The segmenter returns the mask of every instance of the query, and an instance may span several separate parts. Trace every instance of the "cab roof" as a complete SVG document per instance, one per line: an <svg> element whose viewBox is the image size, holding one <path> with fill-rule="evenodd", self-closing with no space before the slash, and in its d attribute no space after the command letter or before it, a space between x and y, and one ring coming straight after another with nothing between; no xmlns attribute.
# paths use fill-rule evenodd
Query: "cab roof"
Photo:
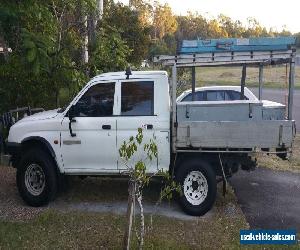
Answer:
<svg viewBox="0 0 300 250"><path fill-rule="evenodd" d="M126 80L127 74L126 76L125 71L121 71L119 72L113 72L105 73L98 75L91 79L91 82L107 80ZM134 71L130 72L132 73L129 77L129 79L148 78L151 76L151 78L157 78L162 76L166 76L168 75L166 71Z"/></svg>

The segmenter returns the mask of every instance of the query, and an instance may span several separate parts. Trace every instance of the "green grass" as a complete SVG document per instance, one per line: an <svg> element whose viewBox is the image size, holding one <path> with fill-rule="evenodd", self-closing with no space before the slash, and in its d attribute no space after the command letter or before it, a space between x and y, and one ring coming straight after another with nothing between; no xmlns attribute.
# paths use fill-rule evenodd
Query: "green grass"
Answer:
<svg viewBox="0 0 300 250"><path fill-rule="evenodd" d="M125 224L125 215L118 215L107 213L71 212L63 212L56 210L46 209L44 212L30 220L16 220L13 218L4 220L0 220L0 249L13 249L26 248L30 249L83 248L88 249L92 248L117 249L121 249ZM145 240L146 244L144 249L197 249L201 248L218 249L239 248L239 230L248 228L249 227L238 205L234 193L230 187L226 197L221 196L221 188L219 187L218 197L213 211L209 216L196 218L192 220L185 221L154 215L151 230L150 229L150 216L146 215L147 234ZM95 193L83 191L76 197L74 193L70 201L80 200L85 192L84 201L109 201L103 196L97 199ZM114 191L120 191L124 188L122 183L118 188L114 188ZM136 238L133 238L133 249L136 249ZM125 198L126 190L121 196L120 201ZM228 213L228 209L232 208L234 212ZM97 184L102 188L107 184ZM111 181L111 184L117 184Z"/></svg>
<svg viewBox="0 0 300 250"><path fill-rule="evenodd" d="M36 249L50 249L64 248L71 249L76 248L93 249L97 248L112 249L120 249L122 246L123 233L125 228L125 216L119 216L111 214L89 213L81 213L75 212L64 214L49 210L31 222L21 223L2 222L0 226L0 248L10 248L17 249L21 248ZM228 218L226 219L218 217L204 223L201 219L190 222L180 221L157 216L153 220L153 228L146 236L146 249L186 249L208 247L212 249L233 247L238 245L238 235L234 228L244 226L238 222L232 221ZM149 224L149 216L146 217L147 224ZM136 246L136 239L132 244ZM216 236L218 236L218 241L216 241Z"/></svg>
<svg viewBox="0 0 300 250"><path fill-rule="evenodd" d="M204 68L196 68L196 80L197 86L214 85L240 85L242 68L240 67L208 67ZM269 67L270 66L264 68L264 88L286 88L288 84L288 78L286 78L286 70L285 66L279 66ZM246 87L258 87L258 68L250 67L247 70ZM300 89L300 68L296 67L295 89Z"/></svg>

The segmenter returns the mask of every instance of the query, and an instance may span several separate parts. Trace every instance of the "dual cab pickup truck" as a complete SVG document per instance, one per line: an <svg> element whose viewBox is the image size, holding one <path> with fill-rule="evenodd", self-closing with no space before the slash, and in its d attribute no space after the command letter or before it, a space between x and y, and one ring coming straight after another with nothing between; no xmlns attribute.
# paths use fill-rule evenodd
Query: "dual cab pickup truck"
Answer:
<svg viewBox="0 0 300 250"><path fill-rule="evenodd" d="M261 150L283 154L290 150L295 133L295 124L293 120L279 119L266 119L263 114L264 110L262 102L246 100L204 102L198 101L188 102L178 102L176 109L172 108L172 98L170 94L168 74L164 71L135 71L126 75L125 72L108 73L93 77L66 108L38 113L24 118L19 121L10 128L7 146L9 152L12 156L12 165L17 168L17 184L20 195L26 203L32 206L41 206L54 199L57 192L61 176L66 175L119 175L127 169L119 158L118 150L123 142L136 134L139 127L144 128L144 141L147 141L154 136L158 147L158 160L151 163L146 171L151 175L161 169L169 171L182 186L183 195L178 199L184 211L192 215L203 215L212 207L216 198L217 178L230 176L240 168L247 169L253 165L249 155Z"/></svg>

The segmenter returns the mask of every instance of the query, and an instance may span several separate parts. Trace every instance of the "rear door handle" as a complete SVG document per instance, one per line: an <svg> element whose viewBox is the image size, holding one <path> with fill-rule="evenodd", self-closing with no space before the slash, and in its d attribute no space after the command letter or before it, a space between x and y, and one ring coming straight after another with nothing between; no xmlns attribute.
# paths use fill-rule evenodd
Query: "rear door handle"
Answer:
<svg viewBox="0 0 300 250"><path fill-rule="evenodd" d="M110 130L111 129L111 125L102 125L102 129L105 130Z"/></svg>

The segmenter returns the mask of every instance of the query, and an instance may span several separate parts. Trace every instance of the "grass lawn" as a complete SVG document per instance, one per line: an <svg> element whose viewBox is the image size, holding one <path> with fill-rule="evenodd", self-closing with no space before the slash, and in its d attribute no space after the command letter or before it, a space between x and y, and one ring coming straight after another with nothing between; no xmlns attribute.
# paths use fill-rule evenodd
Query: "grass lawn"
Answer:
<svg viewBox="0 0 300 250"><path fill-rule="evenodd" d="M294 142L293 149L293 153L290 158L289 160L282 160L278 157L274 155L268 155L270 156L262 155L258 156L258 165L261 166L270 168L276 170L281 170L290 171L298 173L300 173L300 136L298 135L297 135Z"/></svg>
<svg viewBox="0 0 300 250"><path fill-rule="evenodd" d="M240 85L242 68L240 67L208 67L204 68L196 68L196 74L197 86L212 85ZM276 66L272 67L265 67L264 72L264 88L286 88L286 70L285 66ZM246 87L258 87L258 68L249 67L247 70ZM295 88L300 89L300 68L296 66Z"/></svg>
<svg viewBox="0 0 300 250"><path fill-rule="evenodd" d="M97 213L85 213L73 212L64 214L53 211L47 211L32 221L20 223L2 222L0 228L0 248L27 248L31 249L52 248L81 248L88 249L93 248L116 249L120 249L122 245L123 234L125 226L125 217L111 214ZM246 225L244 220L225 218L218 216L209 221L202 221L198 219L192 222L169 219L163 217L155 216L153 220L152 229L147 235L145 248L150 249L176 249L207 248L214 249L238 247L238 238L239 228L245 228ZM147 224L149 224L149 216L146 216Z"/></svg>

